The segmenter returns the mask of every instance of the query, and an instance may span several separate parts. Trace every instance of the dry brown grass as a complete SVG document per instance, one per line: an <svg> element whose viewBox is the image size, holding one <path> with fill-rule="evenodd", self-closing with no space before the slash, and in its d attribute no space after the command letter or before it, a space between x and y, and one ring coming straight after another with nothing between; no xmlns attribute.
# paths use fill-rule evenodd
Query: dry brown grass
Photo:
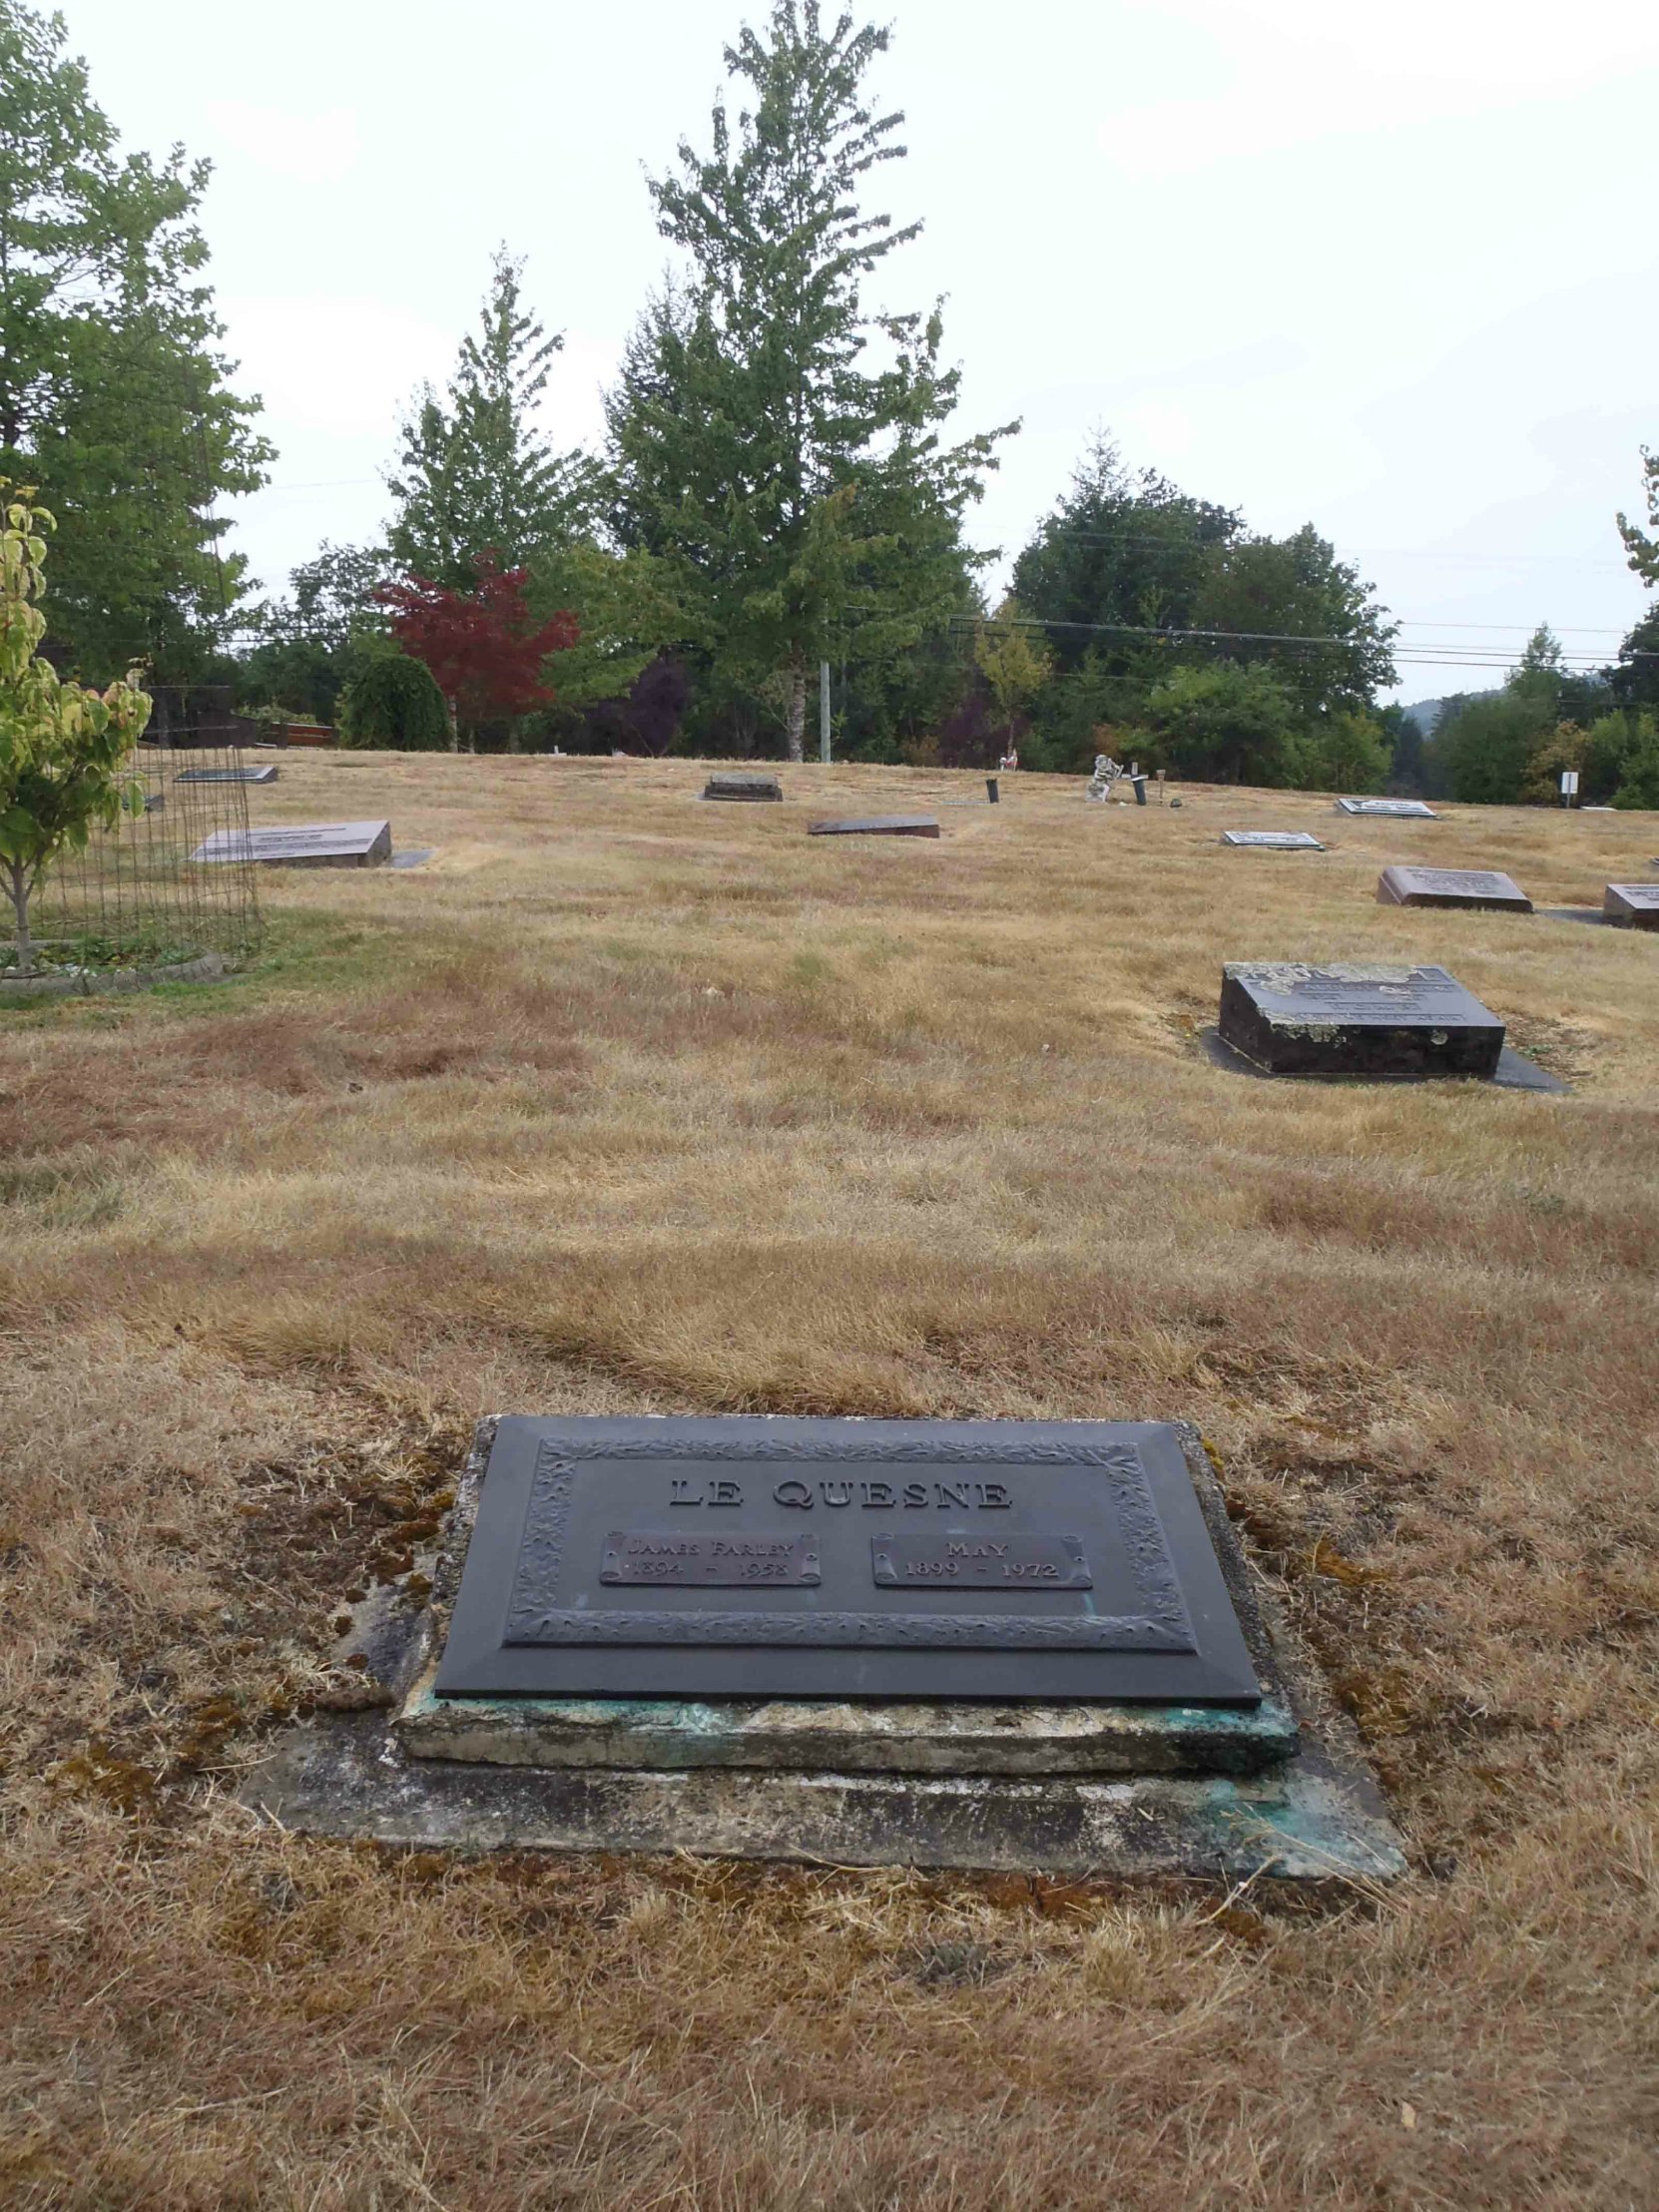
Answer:
<svg viewBox="0 0 1659 2212"><path fill-rule="evenodd" d="M1015 780L1000 811L950 811L940 843L809 843L807 815L973 796L977 780L897 771L794 771L785 808L701 807L692 765L288 757L259 819L391 815L398 843L440 847L425 871L269 875L270 955L227 989L0 1015L0 1390L4 1391L3 1908L10 1966L0 2200L23 2206L836 2208L1645 2205L1656 2190L1654 1816L1659 941L1562 922L1378 908L1374 879L1388 859L1506 867L1544 904L1591 904L1659 847L1652 820L1468 811L1439 827L1343 821L1314 799L1195 792L1181 813L1087 810L1078 786ZM296 1703L352 1695L324 1661L340 1602L425 1539L470 1422L481 1410L654 1408L1195 1418L1219 1450L1234 1511L1365 1732L1418 1866L1391 1901L571 1861L461 1865L255 1834L225 1785ZM1342 1091L1241 1081L1197 1055L1226 956L1439 958L1577 1086L1565 1101L1459 1086ZM1317 826L1328 856L1221 851L1221 827Z"/></svg>

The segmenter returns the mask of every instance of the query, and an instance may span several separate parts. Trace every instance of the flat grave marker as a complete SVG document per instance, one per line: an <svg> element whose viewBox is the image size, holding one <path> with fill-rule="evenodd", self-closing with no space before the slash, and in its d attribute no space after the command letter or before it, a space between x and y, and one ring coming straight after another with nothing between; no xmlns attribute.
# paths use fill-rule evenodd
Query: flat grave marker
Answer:
<svg viewBox="0 0 1659 2212"><path fill-rule="evenodd" d="M941 832L937 817L928 815L894 815L819 821L809 825L809 835L851 835L858 834L939 837Z"/></svg>
<svg viewBox="0 0 1659 2212"><path fill-rule="evenodd" d="M192 854L193 861L209 863L248 861L269 865L369 866L383 863L391 858L391 831L387 820L342 823L264 827L248 830L224 830L213 832Z"/></svg>
<svg viewBox="0 0 1659 2212"><path fill-rule="evenodd" d="M440 1699L696 1697L1168 1701L1255 1708L1263 1696L1176 1430L1170 1423L937 1422L864 1420L516 1418L501 1421L490 1454L434 1694Z"/></svg>
<svg viewBox="0 0 1659 2212"><path fill-rule="evenodd" d="M1353 816L1379 817L1391 819L1436 820L1442 819L1424 802L1407 800L1339 798L1336 803L1339 810Z"/></svg>
<svg viewBox="0 0 1659 2212"><path fill-rule="evenodd" d="M702 796L704 800L742 803L781 802L784 796L778 778L774 775L759 773L717 773L708 778Z"/></svg>
<svg viewBox="0 0 1659 2212"><path fill-rule="evenodd" d="M1223 842L1231 846L1281 850L1326 850L1324 843L1310 832L1302 831L1229 830L1221 833Z"/></svg>
<svg viewBox="0 0 1659 2212"><path fill-rule="evenodd" d="M176 775L175 782L182 785L245 784L266 785L278 780L279 770L273 763L232 769L196 769L181 771Z"/></svg>
<svg viewBox="0 0 1659 2212"><path fill-rule="evenodd" d="M1659 930L1659 884L1636 883L1632 884L1607 884L1604 893L1604 914L1606 919L1615 925L1646 930Z"/></svg>
<svg viewBox="0 0 1659 2212"><path fill-rule="evenodd" d="M1528 913L1533 911L1532 902L1509 875L1498 871L1430 868L1411 865L1389 865L1380 875L1377 896L1380 903L1407 906L1499 910Z"/></svg>
<svg viewBox="0 0 1659 2212"><path fill-rule="evenodd" d="M1225 1043L1270 1073L1290 1075L1493 1075L1503 1050L1505 1025L1441 967L1245 962L1225 966L1218 1032Z"/></svg>

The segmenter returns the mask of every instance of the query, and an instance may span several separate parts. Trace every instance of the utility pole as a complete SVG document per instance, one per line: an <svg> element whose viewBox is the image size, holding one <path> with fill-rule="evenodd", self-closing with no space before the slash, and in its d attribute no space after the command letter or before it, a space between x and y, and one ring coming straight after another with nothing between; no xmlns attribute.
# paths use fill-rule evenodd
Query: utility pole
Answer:
<svg viewBox="0 0 1659 2212"><path fill-rule="evenodd" d="M825 659L821 664L820 709L821 728L820 737L820 757L823 765L830 765L831 760L830 735L831 718L830 699L830 663Z"/></svg>

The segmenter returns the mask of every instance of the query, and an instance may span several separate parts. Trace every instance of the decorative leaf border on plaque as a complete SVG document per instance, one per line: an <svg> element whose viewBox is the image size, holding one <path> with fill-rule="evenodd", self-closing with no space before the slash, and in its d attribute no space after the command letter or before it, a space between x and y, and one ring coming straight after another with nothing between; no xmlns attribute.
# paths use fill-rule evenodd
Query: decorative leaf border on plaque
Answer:
<svg viewBox="0 0 1659 2212"><path fill-rule="evenodd" d="M771 1645L823 1647L1069 1649L1195 1653L1198 1647L1141 1455L1135 1445L928 1439L829 1441L797 1438L589 1438L567 1434L543 1437L538 1449L503 1645ZM1144 1610L1136 1614L1063 1617L830 1612L716 1612L656 1614L641 1610L564 1609L556 1604L577 1466L582 1461L645 1458L692 1463L834 1463L1098 1467L1109 1483L1127 1564Z"/></svg>

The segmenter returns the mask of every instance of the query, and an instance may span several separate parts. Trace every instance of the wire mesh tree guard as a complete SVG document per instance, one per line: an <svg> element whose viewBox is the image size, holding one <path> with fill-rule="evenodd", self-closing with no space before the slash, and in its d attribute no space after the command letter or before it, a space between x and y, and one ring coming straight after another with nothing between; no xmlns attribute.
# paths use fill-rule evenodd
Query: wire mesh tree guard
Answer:
<svg viewBox="0 0 1659 2212"><path fill-rule="evenodd" d="M203 980L225 972L257 949L262 933L255 862L245 859L206 865L191 855L216 831L240 832L237 850L247 850L250 808L239 726L229 717L187 721L159 712L132 762L135 803L112 831L95 830L83 851L62 853L42 878L30 903L31 931L36 947L35 974L24 978L16 970L16 945L0 908L0 992L51 995L137 987L165 980Z"/></svg>

